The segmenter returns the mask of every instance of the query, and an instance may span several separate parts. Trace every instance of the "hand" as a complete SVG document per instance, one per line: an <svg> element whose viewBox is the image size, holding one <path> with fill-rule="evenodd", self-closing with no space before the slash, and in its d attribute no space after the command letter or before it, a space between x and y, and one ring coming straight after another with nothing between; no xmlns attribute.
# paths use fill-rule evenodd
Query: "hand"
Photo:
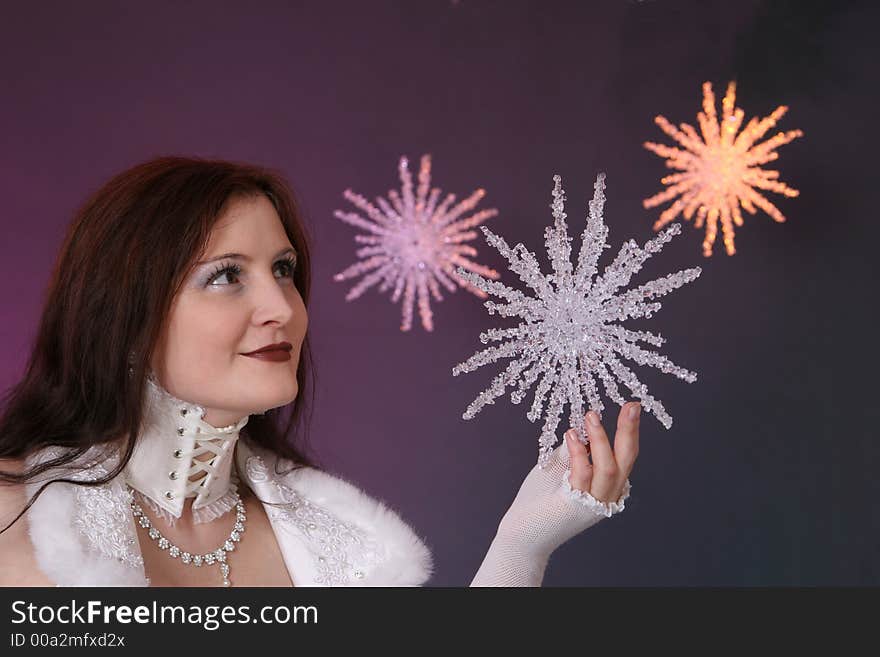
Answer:
<svg viewBox="0 0 880 657"><path fill-rule="evenodd" d="M543 468L535 465L527 475L510 507L504 515L484 560L471 585L476 586L540 586L549 557L554 550L574 536L624 508L624 501L629 495L628 477L637 456L640 403L632 402L624 405L619 416L615 444L613 450L596 415L596 426L589 421L593 414L589 412L584 424L591 446L566 438L567 447L562 444L551 451ZM567 436L578 432L569 429ZM634 409L636 417L629 417Z"/></svg>
<svg viewBox="0 0 880 657"><path fill-rule="evenodd" d="M613 449L596 412L590 411L585 415L584 429L589 441L586 445L577 439L575 430L569 429L565 435L571 466L570 484L572 488L588 493L598 500L605 503L617 500L623 492L624 485L632 469L638 454L639 446L639 427L641 405L637 402L629 402L622 407L618 416L616 432Z"/></svg>

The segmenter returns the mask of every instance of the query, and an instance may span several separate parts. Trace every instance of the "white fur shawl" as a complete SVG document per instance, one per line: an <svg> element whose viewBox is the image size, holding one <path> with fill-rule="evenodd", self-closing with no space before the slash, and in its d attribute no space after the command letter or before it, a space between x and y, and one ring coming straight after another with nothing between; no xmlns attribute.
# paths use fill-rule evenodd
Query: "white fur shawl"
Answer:
<svg viewBox="0 0 880 657"><path fill-rule="evenodd" d="M296 586L420 586L432 575L432 555L420 538L395 512L345 480L312 468L301 468L285 474L276 474L274 456L241 440L236 445L236 462L239 474L263 503L285 562ZM106 485L91 487L62 483L50 484L28 511L30 535L40 569L59 586L148 586L135 527L129 505L130 491L118 477ZM88 467L65 477L96 480L111 469L114 462L95 458L96 452L89 452L83 461ZM45 475L27 486L29 496L47 479ZM41 460L59 454L55 449L45 451L30 460ZM62 473L52 471L53 479Z"/></svg>

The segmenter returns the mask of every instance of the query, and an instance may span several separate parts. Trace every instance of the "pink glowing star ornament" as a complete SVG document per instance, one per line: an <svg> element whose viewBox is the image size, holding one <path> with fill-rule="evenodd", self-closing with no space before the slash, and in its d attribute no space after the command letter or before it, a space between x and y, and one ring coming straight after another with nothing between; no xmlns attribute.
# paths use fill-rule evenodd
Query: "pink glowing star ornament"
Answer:
<svg viewBox="0 0 880 657"><path fill-rule="evenodd" d="M355 252L359 260L333 277L336 282L362 277L346 294L346 301L352 301L377 284L379 293L392 289L391 300L394 304L402 298L402 331L410 331L412 324L414 307L417 301L422 327L432 332L434 325L430 300L443 301L441 286L453 293L459 285L482 299L487 297L485 292L457 273L457 267L497 281L499 273L468 259L477 255L476 248L466 243L478 237L475 227L498 214L496 208L473 211L486 192L481 188L457 203L455 194L449 194L438 204L442 190L431 187L431 156L426 154L421 159L417 187L415 191L407 157L401 157L399 163L400 191L390 190L386 198L377 197L374 204L348 188L343 195L359 212L336 210L334 216L366 233L355 235L355 242L364 245Z"/></svg>

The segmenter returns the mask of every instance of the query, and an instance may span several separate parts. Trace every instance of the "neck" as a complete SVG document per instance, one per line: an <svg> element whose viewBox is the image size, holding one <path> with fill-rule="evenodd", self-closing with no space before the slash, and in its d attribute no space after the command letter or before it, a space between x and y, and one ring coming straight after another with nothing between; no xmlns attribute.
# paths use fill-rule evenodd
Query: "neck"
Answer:
<svg viewBox="0 0 880 657"><path fill-rule="evenodd" d="M221 514L230 507L230 493L235 493L236 479L233 469L235 445L250 416L245 416L233 424L218 428L205 421L205 407L176 398L167 391L151 373L148 377L145 394L144 421L131 458L125 469L125 481L156 507L175 519L180 518L184 511L191 512L197 523L199 514L207 521Z"/></svg>

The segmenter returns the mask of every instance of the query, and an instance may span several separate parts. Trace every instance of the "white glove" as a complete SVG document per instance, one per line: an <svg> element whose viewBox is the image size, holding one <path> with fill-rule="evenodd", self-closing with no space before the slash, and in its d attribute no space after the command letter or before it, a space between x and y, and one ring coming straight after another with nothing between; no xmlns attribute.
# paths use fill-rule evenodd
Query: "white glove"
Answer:
<svg viewBox="0 0 880 657"><path fill-rule="evenodd" d="M615 502L603 503L588 493L572 487L569 482L571 462L568 446L564 443L552 451L544 470L535 465L526 477L513 502L501 521L497 532L471 586L540 586L550 556L555 549L576 535L603 519L624 510L624 503L630 492L630 481L626 478L619 499ZM620 463L619 476L627 476L637 453L638 417L633 419L622 412L614 447L623 446L617 459ZM594 462L598 468L603 458L608 465L607 455L613 454L602 427L586 425L594 448ZM582 460L580 469L585 461L591 478L593 466L588 463L586 446L576 442L575 457Z"/></svg>

